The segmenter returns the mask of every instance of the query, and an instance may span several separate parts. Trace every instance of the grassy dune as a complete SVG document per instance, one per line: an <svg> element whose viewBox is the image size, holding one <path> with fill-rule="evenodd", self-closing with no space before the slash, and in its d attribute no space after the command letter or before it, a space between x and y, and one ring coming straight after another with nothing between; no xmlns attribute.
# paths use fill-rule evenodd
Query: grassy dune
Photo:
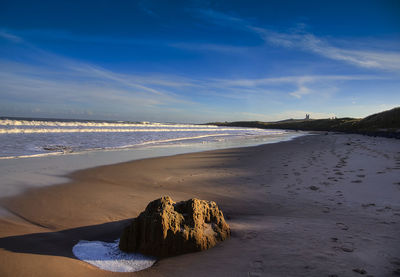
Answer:
<svg viewBox="0 0 400 277"><path fill-rule="evenodd" d="M226 122L220 122L212 123L221 126L250 127L268 129L284 129L310 131L332 131L354 133L358 133L370 135L400 138L400 107L398 107L393 109L368 116L362 119L354 118L321 119L310 119L306 120L304 119L300 120L292 119L274 122L248 121Z"/></svg>

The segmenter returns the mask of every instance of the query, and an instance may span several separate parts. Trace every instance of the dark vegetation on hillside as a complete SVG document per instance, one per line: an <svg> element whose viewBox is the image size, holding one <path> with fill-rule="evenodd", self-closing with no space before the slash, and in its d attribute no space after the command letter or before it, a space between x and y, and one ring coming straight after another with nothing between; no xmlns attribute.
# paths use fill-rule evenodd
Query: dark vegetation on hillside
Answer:
<svg viewBox="0 0 400 277"><path fill-rule="evenodd" d="M400 138L400 107L397 108L368 116L362 119L350 118L324 119L309 119L297 120L293 119L281 121L273 122L248 121L228 122L221 123L223 122L211 123L220 126L250 127L268 129L283 129L309 131L329 131L353 133L357 133L375 136L380 136Z"/></svg>

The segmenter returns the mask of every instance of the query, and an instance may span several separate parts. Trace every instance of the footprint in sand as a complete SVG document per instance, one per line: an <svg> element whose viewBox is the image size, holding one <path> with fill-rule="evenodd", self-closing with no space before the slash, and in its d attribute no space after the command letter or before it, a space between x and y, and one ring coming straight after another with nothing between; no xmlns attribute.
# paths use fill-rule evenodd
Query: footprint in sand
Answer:
<svg viewBox="0 0 400 277"><path fill-rule="evenodd" d="M354 244L351 242L344 242L342 246L340 247L342 251L347 252L349 253L354 251L355 249Z"/></svg>
<svg viewBox="0 0 400 277"><path fill-rule="evenodd" d="M352 183L362 183L362 180L354 180L352 181L350 182Z"/></svg>
<svg viewBox="0 0 400 277"><path fill-rule="evenodd" d="M367 274L367 271L363 269L359 268L356 268L351 271L364 275Z"/></svg>
<svg viewBox="0 0 400 277"><path fill-rule="evenodd" d="M390 261L391 264L396 266L400 266L400 258L399 258L393 257L395 258L391 258Z"/></svg>
<svg viewBox="0 0 400 277"><path fill-rule="evenodd" d="M360 205L364 208L371 207L371 206L375 206L375 203L369 203L365 204Z"/></svg>
<svg viewBox="0 0 400 277"><path fill-rule="evenodd" d="M254 231L249 231L244 235L244 239L253 239L257 237L258 233Z"/></svg>
<svg viewBox="0 0 400 277"><path fill-rule="evenodd" d="M342 230L348 230L349 228L346 224L339 222L340 223L336 223L336 226Z"/></svg>
<svg viewBox="0 0 400 277"><path fill-rule="evenodd" d="M336 191L336 195L342 197L340 196L344 196L343 195L342 191L338 190Z"/></svg>
<svg viewBox="0 0 400 277"><path fill-rule="evenodd" d="M264 270L264 264L262 260L256 260L251 263L251 271L248 272L248 276L251 277L256 277L263 276Z"/></svg>

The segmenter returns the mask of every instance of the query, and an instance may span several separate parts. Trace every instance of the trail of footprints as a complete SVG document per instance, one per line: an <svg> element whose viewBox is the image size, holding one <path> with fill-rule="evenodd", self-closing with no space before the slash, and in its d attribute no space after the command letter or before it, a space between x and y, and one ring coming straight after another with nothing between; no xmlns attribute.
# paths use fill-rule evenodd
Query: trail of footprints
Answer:
<svg viewBox="0 0 400 277"><path fill-rule="evenodd" d="M338 151L335 147L336 141L334 138L331 142L331 148L329 152L319 151L315 150L310 153L309 157L305 160L303 164L298 167L293 167L291 158L294 153L289 153L281 158L282 166L291 171L282 173L281 180L286 181L294 177L294 181L286 185L287 192L291 197L298 195L297 191L302 189L300 188L303 184L302 175L308 173L309 171L316 172L320 171L322 173L311 177L312 184L305 187L313 191L320 192L320 187L327 187L333 185L341 180L348 180L348 183L359 184L368 176L362 168L355 170L345 170L347 166L349 157L352 152L359 150L363 150L360 154L370 152L369 156L373 157L382 156L389 160L390 156L386 153L373 149L363 143L358 139L349 139L344 143L346 147L344 151ZM320 158L330 154L338 160L333 169L327 167L323 159ZM390 170L400 169L400 152L394 153L395 166L386 168L386 170ZM382 174L386 173L385 169L375 173L377 174ZM394 183L400 190L400 178L399 181ZM321 181L319 176L324 177ZM294 188L299 185L300 187ZM326 213L326 208L324 212ZM375 142L371 146L373 146Z"/></svg>
<svg viewBox="0 0 400 277"><path fill-rule="evenodd" d="M312 151L309 156L299 168L292 167L291 152L281 158L282 166L288 170L282 173L281 180L286 181L294 177L294 181L284 186L291 198L295 197L304 184L301 177L303 173L307 173L309 170L313 172L321 171L321 174L315 174L311 180L320 186L312 185L304 187L312 191L317 192L321 191L319 186L326 187L334 185L341 180L349 180L349 184L354 183L362 183L367 176L364 169L360 168L356 170L345 170L347 166L350 154L358 148L365 151L359 153L375 158L381 156L390 159L389 155L371 148L364 144L358 139L345 142L346 147L344 152L339 152L335 149L336 139L331 142L332 147L329 152L317 151ZM332 248L335 252L344 253L351 253L357 250L352 236L344 234L350 229L348 225L342 222L337 222L336 227L341 234L337 237L331 237ZM384 213L388 214L388 218L396 217L400 217L400 209L394 209L389 206L379 207L374 203L363 203L360 208L367 209L374 209L377 215ZM264 276L264 265L262 259L257 259L252 262L247 276ZM338 207L345 202L345 198L341 190L336 190L335 195L327 196L327 200ZM332 155L337 159L337 163L333 169L327 167L323 158L327 155ZM394 154L395 165L385 170L393 170L400 169L400 151ZM335 210L334 206L323 205L322 209L322 213L329 213L333 210ZM382 221L382 217L379 217L379 224L397 224L394 220ZM363 275L367 273L363 268L354 268L352 271ZM250 231L244 238L251 239L258 235ZM400 190L400 178L398 182L394 183ZM400 258L393 263L400 266ZM383 170L376 173L383 174L387 172ZM400 268L394 274L400 275ZM324 180L320 180L317 176L322 176ZM316 200L314 204L322 204ZM263 186L268 187L268 185L263 184ZM332 274L332 277L338 275Z"/></svg>

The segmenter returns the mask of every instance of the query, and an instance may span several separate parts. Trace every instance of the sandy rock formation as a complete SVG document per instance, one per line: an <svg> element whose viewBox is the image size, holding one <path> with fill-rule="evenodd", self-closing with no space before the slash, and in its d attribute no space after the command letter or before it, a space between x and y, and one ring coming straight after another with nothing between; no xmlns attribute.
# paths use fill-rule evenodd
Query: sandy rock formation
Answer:
<svg viewBox="0 0 400 277"><path fill-rule="evenodd" d="M129 252L136 252L157 257L165 257L203 250L213 247L219 242L224 240L230 237L230 230L228 225L225 221L223 214L219 209L215 202L196 199L192 199L176 203L170 197L166 196L149 203L145 210L124 229L120 239L119 247L122 251Z"/></svg>

